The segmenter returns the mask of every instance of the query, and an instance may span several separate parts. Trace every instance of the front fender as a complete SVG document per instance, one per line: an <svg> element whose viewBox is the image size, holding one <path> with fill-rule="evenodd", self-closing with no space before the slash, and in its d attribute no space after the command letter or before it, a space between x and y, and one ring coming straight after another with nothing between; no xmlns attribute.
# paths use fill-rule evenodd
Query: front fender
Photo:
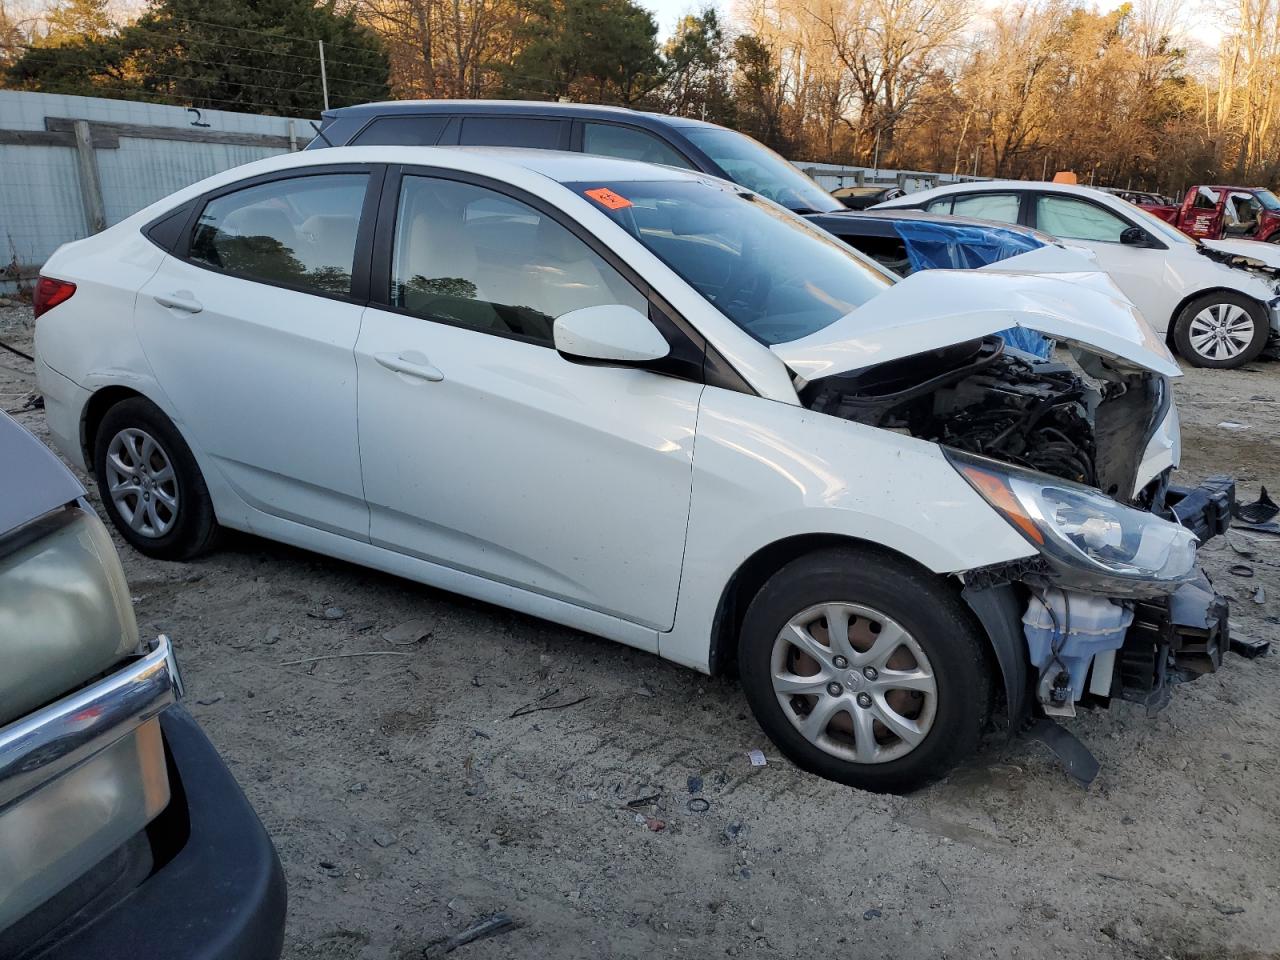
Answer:
<svg viewBox="0 0 1280 960"><path fill-rule="evenodd" d="M937 444L798 408L709 386L702 396L695 448L691 510L675 627L660 643L663 656L700 669L707 669L714 616L725 586L745 560L774 543L801 535L830 535L876 544L902 555L941 575L1035 555L1034 549L982 500L951 466Z"/></svg>

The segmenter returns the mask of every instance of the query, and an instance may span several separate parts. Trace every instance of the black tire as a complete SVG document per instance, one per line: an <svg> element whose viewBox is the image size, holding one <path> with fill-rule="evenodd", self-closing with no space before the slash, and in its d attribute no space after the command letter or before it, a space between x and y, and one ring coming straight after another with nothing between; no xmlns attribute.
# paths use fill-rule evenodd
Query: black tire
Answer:
<svg viewBox="0 0 1280 960"><path fill-rule="evenodd" d="M210 550L219 531L214 510L205 482L190 449L174 426L159 408L146 398L136 397L119 402L105 413L94 438L94 470L104 508L121 535L140 552L155 558L169 560L188 560ZM142 430L153 439L173 469L177 507L168 517L171 527L161 535L147 535L134 529L115 502L108 477L107 456L113 439L124 430Z"/></svg>
<svg viewBox="0 0 1280 960"><path fill-rule="evenodd" d="M780 751L801 768L831 780L874 792L909 792L943 776L975 750L992 711L991 667L975 621L955 592L940 579L887 552L873 549L838 548L821 551L790 562L765 583L747 610L739 642L739 669L744 691L758 722ZM882 613L907 631L927 656L937 688L932 725L923 739L905 755L882 762L857 762L839 757L811 742L788 718L773 687L772 668L775 641L792 618L811 607L832 602L856 603Z"/></svg>
<svg viewBox="0 0 1280 960"><path fill-rule="evenodd" d="M1238 368L1256 359L1268 342L1270 321L1265 306L1246 296L1228 291L1217 291L1206 294L1191 301L1179 312L1174 324L1174 342L1179 355L1194 367L1225 369ZM1215 306L1238 307L1244 310L1252 320L1252 329L1248 336L1248 341L1242 351L1232 357L1216 358L1206 353L1198 352L1192 343L1192 325L1199 313Z"/></svg>

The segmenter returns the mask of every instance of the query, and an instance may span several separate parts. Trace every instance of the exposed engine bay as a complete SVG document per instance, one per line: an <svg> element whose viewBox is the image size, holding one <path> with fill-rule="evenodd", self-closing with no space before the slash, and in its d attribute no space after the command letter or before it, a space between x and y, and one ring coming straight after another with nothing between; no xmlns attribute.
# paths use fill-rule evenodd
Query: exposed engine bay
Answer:
<svg viewBox="0 0 1280 960"><path fill-rule="evenodd" d="M1162 379L1151 373L1129 373L1110 367L1092 353L1069 361L1043 360L1007 348L999 335L992 335L812 383L801 397L810 409L873 426L905 432L913 436L1094 487L1127 503L1131 498L1141 453L1167 402Z"/></svg>

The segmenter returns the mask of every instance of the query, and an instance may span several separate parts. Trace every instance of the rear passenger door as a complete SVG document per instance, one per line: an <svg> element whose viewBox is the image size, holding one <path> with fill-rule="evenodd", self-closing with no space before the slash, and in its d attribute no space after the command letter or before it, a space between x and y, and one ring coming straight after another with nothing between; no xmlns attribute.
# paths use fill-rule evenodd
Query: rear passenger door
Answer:
<svg viewBox="0 0 1280 960"><path fill-rule="evenodd" d="M364 501L356 427L355 344L367 295L367 257L381 169L341 164L251 179L219 190L202 200L184 234L136 299L135 318L139 340L159 384L170 401L180 430L220 477L248 506L274 516L367 540L368 512Z"/></svg>
<svg viewBox="0 0 1280 960"><path fill-rule="evenodd" d="M683 376L567 361L553 348L553 321L571 310L611 303L650 311L647 295L621 264L612 262L547 207L500 185L440 172L410 172L384 189L374 260L374 291L356 347L361 447L372 542L446 567L662 631L673 623L689 506L694 434L701 391L701 350Z"/></svg>

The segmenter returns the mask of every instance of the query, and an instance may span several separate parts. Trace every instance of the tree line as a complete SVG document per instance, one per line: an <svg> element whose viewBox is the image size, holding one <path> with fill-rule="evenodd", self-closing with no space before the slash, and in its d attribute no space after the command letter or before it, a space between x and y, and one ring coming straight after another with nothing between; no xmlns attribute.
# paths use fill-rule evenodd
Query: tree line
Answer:
<svg viewBox="0 0 1280 960"><path fill-rule="evenodd" d="M681 19L670 37L660 41L653 14L632 0L155 0L131 22L113 23L104 0L61 0L44 16L23 18L0 0L0 86L141 99L247 111L314 114L322 104L317 41L323 40L332 106L390 97L491 97L599 102L697 117L740 129L793 159L1019 178L1072 170L1085 182L1170 191L1192 182L1223 181L1272 184L1280 179L1280 0L1226 0L1215 11L1215 45L1191 40L1191 10L1180 0L1137 0L1103 13L1076 0L1025 0L992 8L978 0L739 0L730 19L711 7Z"/></svg>

